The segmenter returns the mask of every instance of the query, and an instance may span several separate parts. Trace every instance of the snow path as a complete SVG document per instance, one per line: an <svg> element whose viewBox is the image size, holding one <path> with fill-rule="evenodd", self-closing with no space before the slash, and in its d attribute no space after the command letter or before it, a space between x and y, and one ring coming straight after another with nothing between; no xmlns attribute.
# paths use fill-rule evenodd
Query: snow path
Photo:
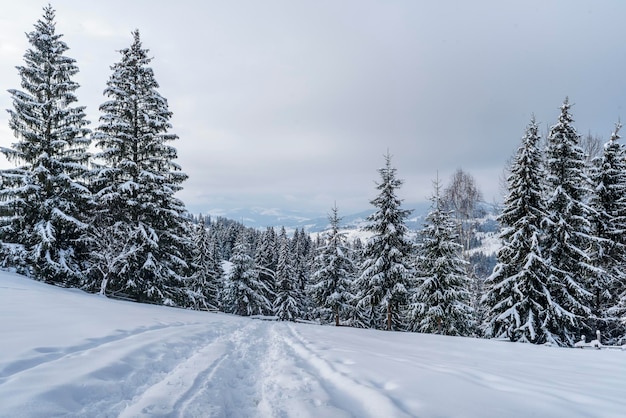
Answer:
<svg viewBox="0 0 626 418"><path fill-rule="evenodd" d="M231 329L217 331L204 324L175 324L116 334L77 346L64 348L41 347L34 350L42 355L10 363L1 370L0 391L7 400L2 406L18 416L20 408L27 416L45 416L57 410L55 404L76 405L75 416L164 417L325 416L394 417L409 416L375 388L361 384L335 370L333 366L312 352L292 325L248 320ZM29 409L23 410L23 405L29 405ZM59 408L58 414L66 414Z"/></svg>
<svg viewBox="0 0 626 418"><path fill-rule="evenodd" d="M175 324L144 330L136 330L123 337L114 335L75 347L63 348L41 347L33 350L44 355L8 364L2 371L0 385L3 396L3 408L19 410L20 405L31 405L36 416L41 409L42 417L54 410L54 405L63 399L63 404L70 403L81 407L76 413L83 416L99 416L105 409L114 416L123 408L130 395L141 391L164 372L175 376L176 370L169 371L170 366L183 360L182 367L195 357L185 360L185 356L194 351L205 338L216 335L215 331L208 330L206 324ZM184 388L187 383L183 377L179 386ZM55 384L50 387L51 380Z"/></svg>
<svg viewBox="0 0 626 418"><path fill-rule="evenodd" d="M275 322L115 301L77 291L56 288L0 272L0 418L67 417L166 417L171 418L206 417L423 417L510 418L559 416L611 418L623 417L626 410L626 351L562 349L484 340Z"/></svg>
<svg viewBox="0 0 626 418"><path fill-rule="evenodd" d="M355 380L348 375L337 370L332 363L326 360L309 348L312 344L307 341L297 332L293 326L288 325L289 330L294 338L284 335L283 339L301 359L305 360L314 370L318 380L323 383L329 393L334 394L338 390L343 393L340 397L333 395L339 403L343 403L347 400L353 400L347 406L347 410L358 411L357 415L361 417L393 417L410 416L404 409L391 398L387 396L376 387Z"/></svg>

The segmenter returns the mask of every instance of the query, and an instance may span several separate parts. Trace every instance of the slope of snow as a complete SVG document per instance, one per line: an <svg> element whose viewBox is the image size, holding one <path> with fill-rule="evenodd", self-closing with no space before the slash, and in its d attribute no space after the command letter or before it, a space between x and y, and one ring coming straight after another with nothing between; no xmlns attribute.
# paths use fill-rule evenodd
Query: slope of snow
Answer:
<svg viewBox="0 0 626 418"><path fill-rule="evenodd" d="M555 348L494 341L273 322L110 300L74 290L56 288L7 273L0 273L0 417L163 417L483 417L623 417L626 412L626 352L618 350L586 350Z"/></svg>
<svg viewBox="0 0 626 418"><path fill-rule="evenodd" d="M502 241L499 236L497 232L475 232L475 238L479 240L481 244L474 248L469 249L467 252L468 255L472 255L477 253L481 253L487 256L495 256L499 250L502 246Z"/></svg>

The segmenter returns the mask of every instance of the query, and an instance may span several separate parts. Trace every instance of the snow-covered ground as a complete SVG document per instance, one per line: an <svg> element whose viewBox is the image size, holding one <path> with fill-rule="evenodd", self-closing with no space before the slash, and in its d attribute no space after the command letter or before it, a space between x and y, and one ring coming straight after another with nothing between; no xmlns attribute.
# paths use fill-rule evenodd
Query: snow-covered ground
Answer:
<svg viewBox="0 0 626 418"><path fill-rule="evenodd" d="M6 273L0 273L0 417L70 417L375 417L626 417L626 351L558 348L473 339L272 322L117 301L72 290L57 288Z"/></svg>

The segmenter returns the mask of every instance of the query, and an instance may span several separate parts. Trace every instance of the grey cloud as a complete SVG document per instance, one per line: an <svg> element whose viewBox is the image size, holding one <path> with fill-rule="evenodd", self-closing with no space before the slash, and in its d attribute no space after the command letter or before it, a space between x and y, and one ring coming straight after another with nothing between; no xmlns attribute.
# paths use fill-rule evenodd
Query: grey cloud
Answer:
<svg viewBox="0 0 626 418"><path fill-rule="evenodd" d="M437 171L444 182L458 166L475 175L488 201L499 198L499 177L505 162L517 147L532 112L546 127L555 122L560 104L567 94L575 104L573 111L579 131L607 136L623 110L625 85L623 72L626 49L623 45L621 17L626 7L621 2L545 1L508 2L492 1L417 2L412 0L295 2L286 0L218 2L112 1L95 3L61 0L56 3L58 25L81 69L79 98L87 104L94 127L110 65L119 58L116 51L130 44L130 31L139 27L145 47L151 49L156 76L174 114L174 130L178 135L179 163L190 176L180 197L196 212L219 207L263 206L326 211L335 201L348 212L368 209L385 151L389 149L405 185L402 193L408 205L426 199ZM20 24L0 28L0 39L13 39L24 48L24 35L40 15L40 2L24 1L12 11ZM5 61L0 71L0 91L16 87L15 62ZM11 106L6 97L0 97L0 105ZM6 125L6 115L1 115L0 124ZM1 137L2 146L11 140Z"/></svg>

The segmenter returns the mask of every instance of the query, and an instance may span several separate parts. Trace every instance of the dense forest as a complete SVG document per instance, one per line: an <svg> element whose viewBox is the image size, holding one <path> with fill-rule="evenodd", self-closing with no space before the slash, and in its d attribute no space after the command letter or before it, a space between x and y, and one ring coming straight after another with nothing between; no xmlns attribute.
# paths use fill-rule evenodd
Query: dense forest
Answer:
<svg viewBox="0 0 626 418"><path fill-rule="evenodd" d="M626 313L626 237L626 158L619 140L619 123L609 141L591 154L573 125L570 101L564 100L558 120L543 137L533 117L506 171L506 196L497 219L501 246L496 258L476 250L482 219L492 220L485 214L480 191L471 175L459 169L447 185L434 179L430 209L419 231L410 231L405 224L412 211L403 208L397 192L403 185L388 151L378 172L377 195L371 202L372 212L363 226L367 239L348 239L337 206L330 208L328 231L313 237L303 229L252 229L227 219L190 215L176 195L187 177L177 163L168 102L161 94L138 30L132 33L132 45L122 50L106 84L97 127L91 131L84 108L77 104L75 75L80 71L75 60L63 54L69 49L55 29L55 11L48 5L28 36L30 46L20 67L21 89L11 89L10 127L16 139L12 146L0 150L15 167L0 171L0 231L2 266L40 281L129 300L202 310L217 310L244 316L259 315L288 321L304 320L365 328L503 338L518 341L572 346L582 336L600 330L606 343L624 338Z"/></svg>

